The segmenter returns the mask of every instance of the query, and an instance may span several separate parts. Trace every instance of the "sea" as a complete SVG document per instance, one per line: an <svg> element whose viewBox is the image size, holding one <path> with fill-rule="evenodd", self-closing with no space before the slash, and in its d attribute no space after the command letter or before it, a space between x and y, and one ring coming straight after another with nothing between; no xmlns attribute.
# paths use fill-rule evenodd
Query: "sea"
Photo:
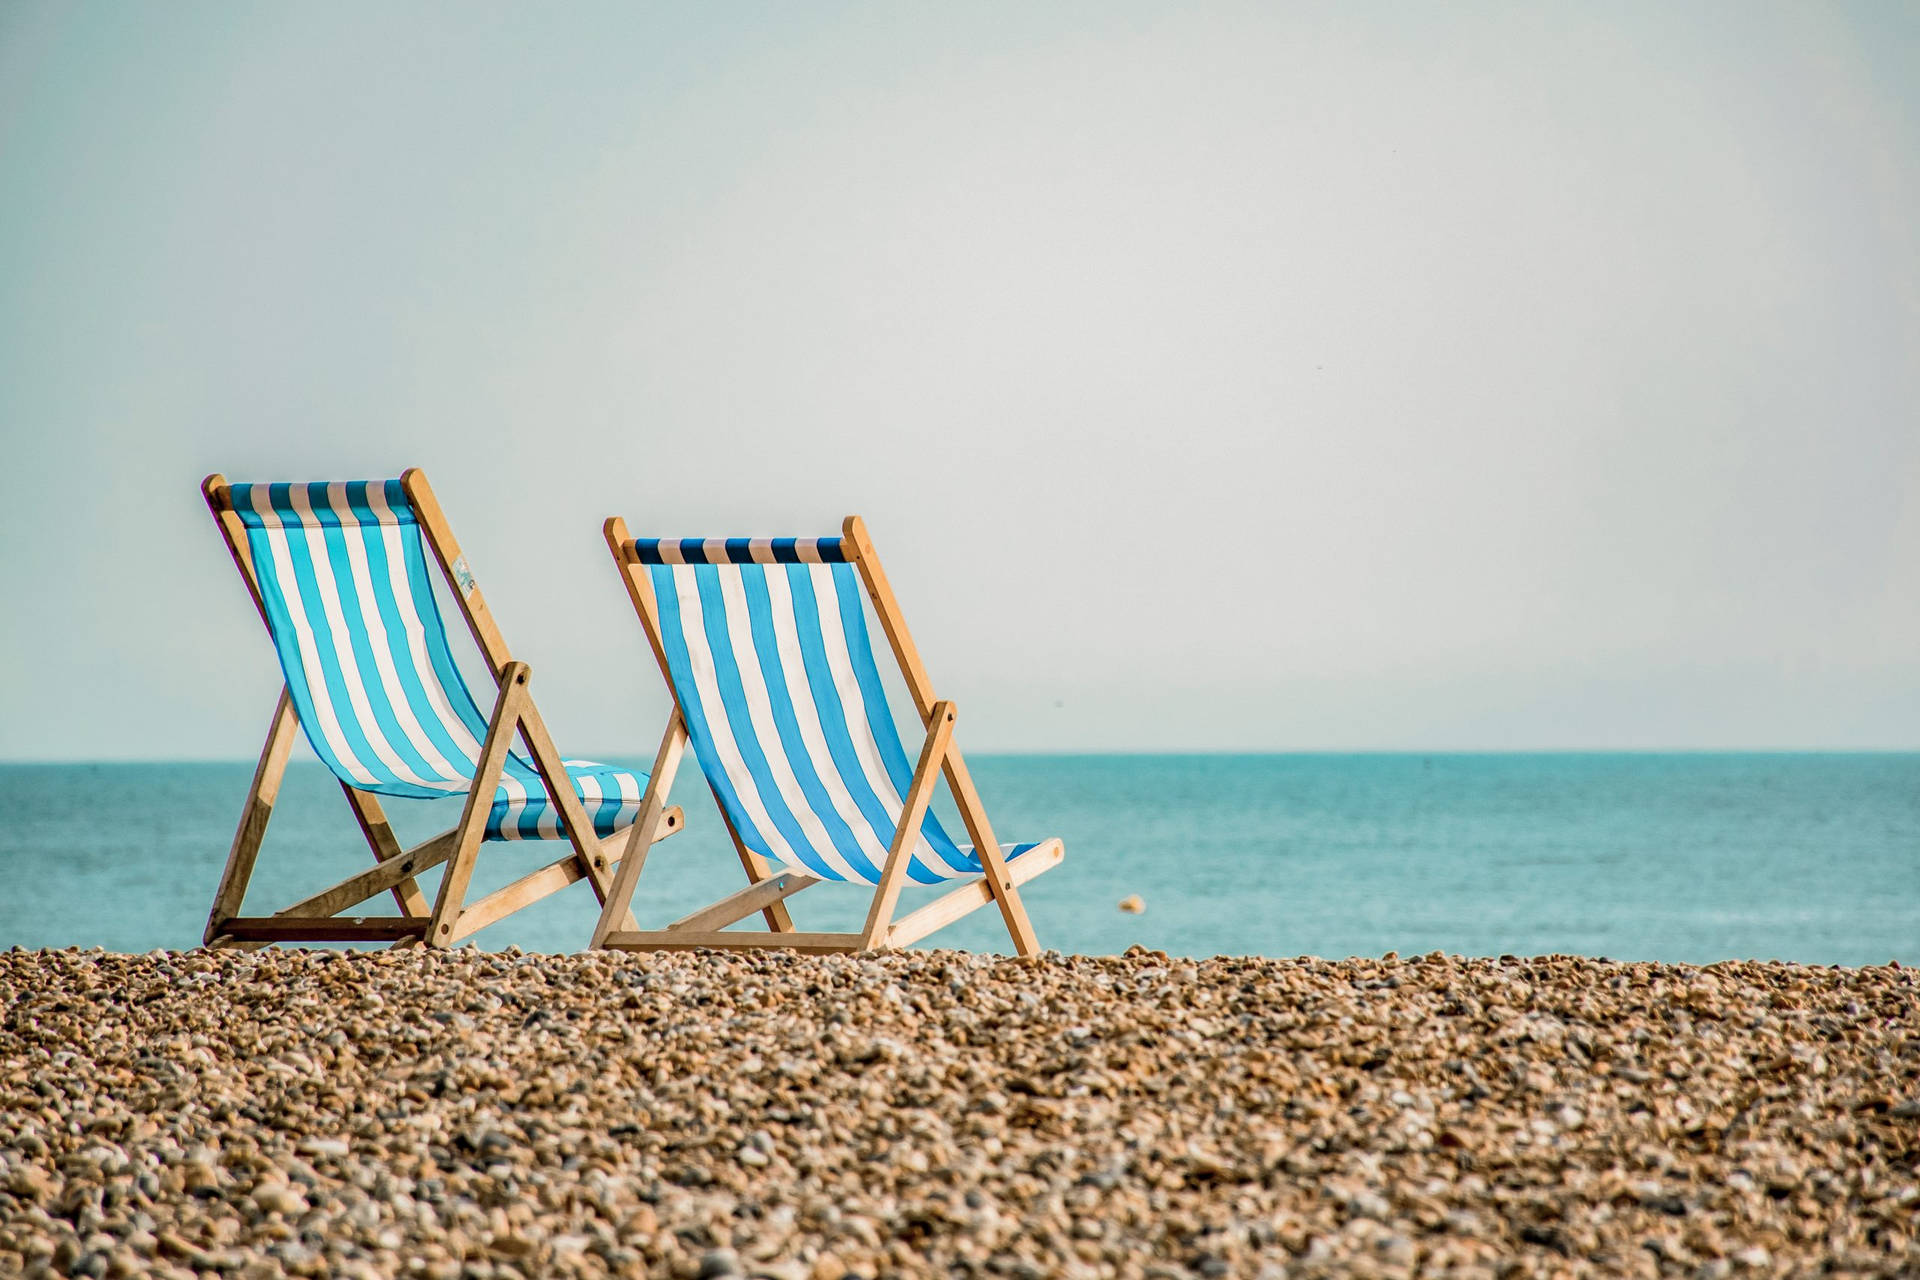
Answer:
<svg viewBox="0 0 1920 1280"><path fill-rule="evenodd" d="M1113 954L1136 944L1174 954L1347 957L1438 952L1476 956L1561 954L1699 964L1737 957L1827 965L1920 964L1920 754L1547 754L1007 755L970 758L1001 840L1063 837L1067 859L1023 890L1041 945L1064 953ZM132 953L197 946L250 776L251 763L139 764L0 765L0 946L101 948ZM265 914L368 864L369 855L338 786L317 762L293 764L270 824L247 910ZM699 774L684 771L673 800L685 808L688 829L655 847L634 900L641 926L663 924L744 884L742 872ZM478 946L564 953L583 947L598 911L589 887L576 885L479 934ZM850 929L865 917L866 891L825 883L791 900L801 928ZM557 856L564 845L486 844L474 880L475 897ZM987 906L923 944L1007 952L1009 943L996 911ZM408 842L452 825L458 801L390 801L388 811ZM910 889L903 911L929 895ZM395 910L384 897L368 913Z"/></svg>

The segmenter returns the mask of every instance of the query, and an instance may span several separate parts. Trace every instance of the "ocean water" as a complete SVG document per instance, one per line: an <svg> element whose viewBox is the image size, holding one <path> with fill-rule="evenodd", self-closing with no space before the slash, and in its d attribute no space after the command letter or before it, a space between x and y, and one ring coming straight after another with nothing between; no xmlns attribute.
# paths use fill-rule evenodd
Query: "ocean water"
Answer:
<svg viewBox="0 0 1920 1280"><path fill-rule="evenodd" d="M1920 754L978 756L971 763L1002 839L1064 837L1067 861L1024 890L1042 945L1067 952L1113 953L1136 943L1178 954L1359 955L1437 950L1472 955L1563 953L1701 963L1727 958L1920 965ZM197 945L252 767L243 764L0 766L0 946L96 946L132 952ZM312 762L293 765L263 850L248 910L266 913L366 865L369 856L332 777ZM688 812L688 831L655 847L634 902L642 925L663 923L744 883L699 775L684 773L674 799ZM569 952L583 945L597 912L590 890L580 884L480 934L480 945ZM864 916L866 892L824 884L791 900L801 928L851 928ZM485 845L474 886L476 896L558 855L560 844ZM458 803L391 801L388 811L408 842L452 824ZM996 911L988 906L931 940L941 945L1006 950ZM1144 898L1144 914L1122 914L1115 904L1130 893ZM908 892L903 911L928 894Z"/></svg>

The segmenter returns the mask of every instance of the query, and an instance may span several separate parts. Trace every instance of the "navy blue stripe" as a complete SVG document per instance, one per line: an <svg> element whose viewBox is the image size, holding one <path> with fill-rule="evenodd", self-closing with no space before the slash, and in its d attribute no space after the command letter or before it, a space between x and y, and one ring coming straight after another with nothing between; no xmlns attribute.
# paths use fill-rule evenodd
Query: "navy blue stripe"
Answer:
<svg viewBox="0 0 1920 1280"><path fill-rule="evenodd" d="M720 558L713 556L705 538L684 538L680 539L636 539L631 542L632 558L638 563L651 566L669 563L662 557L662 547L672 546L678 550L680 564L701 565L724 563L755 564L751 538L726 538ZM770 539L773 562L781 564L808 563L849 563L843 537L808 539L788 537ZM812 543L810 553L802 554L801 542Z"/></svg>
<svg viewBox="0 0 1920 1280"><path fill-rule="evenodd" d="M415 515L400 480L346 482L350 502L348 515L343 516L331 510L323 496L313 502L315 510L312 523L337 527L371 523L378 519L365 495L372 486L379 485L394 519L403 524L415 523ZM242 482L229 485L229 502L247 528L263 528L266 520L253 508L258 490L266 491L268 508L285 522L302 519L288 498L294 485L282 482L263 484ZM310 494L324 494L327 487L325 481L300 485Z"/></svg>

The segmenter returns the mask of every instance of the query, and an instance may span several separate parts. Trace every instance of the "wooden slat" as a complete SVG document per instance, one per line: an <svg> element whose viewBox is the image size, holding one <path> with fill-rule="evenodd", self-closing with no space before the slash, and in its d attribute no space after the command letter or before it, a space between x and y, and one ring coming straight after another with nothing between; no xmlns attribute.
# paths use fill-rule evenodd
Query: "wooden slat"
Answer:
<svg viewBox="0 0 1920 1280"><path fill-rule="evenodd" d="M998 905L1018 955L1037 955L1039 948L1034 931L1002 859L996 837L958 746L947 750L942 769L984 870L984 879ZM843 538L852 546L867 592L924 723L930 723L935 701L931 683L863 521L857 516L848 516L843 524Z"/></svg>
<svg viewBox="0 0 1920 1280"><path fill-rule="evenodd" d="M821 882L818 878L785 869L667 925L667 930L709 931L722 929L758 911L763 911L769 903L776 902Z"/></svg>
<svg viewBox="0 0 1920 1280"><path fill-rule="evenodd" d="M973 880L946 894L894 923L887 933L886 946L905 947L927 936L992 901L993 897L983 880ZM1063 858L1063 843L1058 840L1050 840L1006 865L1015 885L1023 884L1060 864Z"/></svg>
<svg viewBox="0 0 1920 1280"><path fill-rule="evenodd" d="M560 859L524 876L464 907L455 924L449 940L455 943L516 911L568 886L583 878L576 855L570 853Z"/></svg>
<svg viewBox="0 0 1920 1280"><path fill-rule="evenodd" d="M370 793L364 792L341 780L340 785L350 804L360 827L377 860L383 864L404 855L405 851L394 834L377 798ZM392 885L393 898L403 915L424 917L429 914L429 905L416 882L409 878ZM343 904L324 913L333 914L351 904Z"/></svg>
<svg viewBox="0 0 1920 1280"><path fill-rule="evenodd" d="M281 916L333 916L446 861L456 849L458 832L456 827L434 837L392 859L353 875L275 914Z"/></svg>
<svg viewBox="0 0 1920 1280"><path fill-rule="evenodd" d="M289 691L283 686L245 803L202 940L208 943L219 934L221 922L240 911L293 745L298 722Z"/></svg>
<svg viewBox="0 0 1920 1280"><path fill-rule="evenodd" d="M428 945L441 946L451 945L453 929L460 914L473 869L473 862L482 841L494 794L526 696L528 670L524 663L508 662L503 670L499 693L489 721L488 732L457 828L457 844L442 878L426 940Z"/></svg>
<svg viewBox="0 0 1920 1280"><path fill-rule="evenodd" d="M604 937L618 925L623 932L637 928L630 910L631 898L653 843L647 833L655 829L689 738L677 705L671 713L649 775L639 814L634 825L638 833L627 840L625 855L612 875L608 891L602 898L602 909L589 940L589 948L598 947Z"/></svg>
<svg viewBox="0 0 1920 1280"><path fill-rule="evenodd" d="M776 874L767 859L750 849L741 838L719 797L718 792L713 791L715 805L725 829L747 876L750 887L763 882ZM768 903L763 912L768 928L777 932L793 932L794 926L784 900Z"/></svg>
<svg viewBox="0 0 1920 1280"><path fill-rule="evenodd" d="M408 917L310 917L273 916L269 917L235 917L224 921L216 945L223 940L277 942L303 941L368 942L390 942L423 936L429 927L427 919Z"/></svg>
<svg viewBox="0 0 1920 1280"><path fill-rule="evenodd" d="M864 949L864 934L854 933L662 930L608 933L601 944L605 947L622 950L687 950L697 948L728 950L789 949L811 953L854 952Z"/></svg>
<svg viewBox="0 0 1920 1280"><path fill-rule="evenodd" d="M894 653L923 724L929 720L936 699L931 681L905 623L904 618L862 519L854 514L843 521L843 545L850 548L875 611Z"/></svg>
<svg viewBox="0 0 1920 1280"><path fill-rule="evenodd" d="M604 904L612 875L608 857L576 791L573 782L529 692L520 714L519 733L532 755L534 765L560 815L562 829L574 850L584 876L592 882L596 900Z"/></svg>
<svg viewBox="0 0 1920 1280"><path fill-rule="evenodd" d="M463 560L462 552L422 469L409 467L400 478L425 537L460 608L475 641L496 677L502 676L512 655L469 568L465 585L456 573L455 564Z"/></svg>
<svg viewBox="0 0 1920 1280"><path fill-rule="evenodd" d="M463 908L451 934L451 940L456 943L494 922L584 878L577 856L571 854L524 876ZM630 845L629 838L639 828L637 823L612 833L603 844L603 848L619 851L609 853L616 868ZM678 830L684 820L678 807L668 810L657 825L659 833L653 843Z"/></svg>
<svg viewBox="0 0 1920 1280"><path fill-rule="evenodd" d="M913 850L920 838L922 822L939 779L939 765L949 748L956 717L952 702L940 702L935 705L909 789L863 931L867 949L882 945Z"/></svg>
<svg viewBox="0 0 1920 1280"><path fill-rule="evenodd" d="M265 607L256 582L248 549L244 524L232 506L230 487L221 473L213 473L204 478L202 486L203 495L222 533L236 567L241 575L262 622L268 625Z"/></svg>
<svg viewBox="0 0 1920 1280"><path fill-rule="evenodd" d="M947 752L944 769L962 820L984 869L984 883L992 891L1017 953L1022 956L1036 955L1040 950L1035 933L1017 892L1016 883L1006 865L994 832L960 751L957 746Z"/></svg>

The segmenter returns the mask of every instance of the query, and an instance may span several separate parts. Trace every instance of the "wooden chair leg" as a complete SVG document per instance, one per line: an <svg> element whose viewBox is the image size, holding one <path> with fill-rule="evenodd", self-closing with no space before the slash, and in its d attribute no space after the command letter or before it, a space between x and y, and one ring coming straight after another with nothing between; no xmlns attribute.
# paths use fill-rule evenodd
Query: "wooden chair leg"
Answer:
<svg viewBox="0 0 1920 1280"><path fill-rule="evenodd" d="M379 864L404 855L405 851L394 834L376 797L342 782L341 787L351 806L362 831ZM402 915L415 918L428 916L429 906L416 880L410 877L393 887L391 892Z"/></svg>
<svg viewBox="0 0 1920 1280"><path fill-rule="evenodd" d="M940 775L939 767L950 745L955 719L955 710L951 702L938 702L932 710L923 749L915 768L909 791L863 931L866 950L882 947L922 824Z"/></svg>
<svg viewBox="0 0 1920 1280"><path fill-rule="evenodd" d="M590 949L600 949L609 933L617 931L631 932L637 929L630 912L631 898L655 838L655 833L688 739L684 723L677 707L671 714L651 770L641 809L625 854L618 865L602 903L602 910L589 942Z"/></svg>
<svg viewBox="0 0 1920 1280"><path fill-rule="evenodd" d="M944 766L946 777L984 873L984 882L999 908L1017 954L1024 957L1038 955L1040 947L985 811L960 752L956 747L947 753Z"/></svg>
<svg viewBox="0 0 1920 1280"><path fill-rule="evenodd" d="M714 800L726 830L746 873L750 886L760 884L781 873L781 869L776 869L764 858L746 846L715 791ZM784 900L775 900L764 908L761 913L769 929L774 932L793 932L795 927Z"/></svg>
<svg viewBox="0 0 1920 1280"><path fill-rule="evenodd" d="M244 806L236 834L209 915L202 942L210 946L220 934L220 925L239 913L294 742L298 721L289 692L283 686Z"/></svg>
<svg viewBox="0 0 1920 1280"><path fill-rule="evenodd" d="M519 732L531 755L535 768L559 814L560 823L598 900L604 904L611 881L612 872L592 822L587 816L558 750L546 729L536 706L529 696L521 714Z"/></svg>
<svg viewBox="0 0 1920 1280"><path fill-rule="evenodd" d="M427 946L447 946L453 941L453 931L471 879L474 861L483 839L494 796L522 712L527 703L528 667L518 662L508 662L502 672L500 690L490 721L480 760L459 823L457 845L448 862L430 918L426 938Z"/></svg>

